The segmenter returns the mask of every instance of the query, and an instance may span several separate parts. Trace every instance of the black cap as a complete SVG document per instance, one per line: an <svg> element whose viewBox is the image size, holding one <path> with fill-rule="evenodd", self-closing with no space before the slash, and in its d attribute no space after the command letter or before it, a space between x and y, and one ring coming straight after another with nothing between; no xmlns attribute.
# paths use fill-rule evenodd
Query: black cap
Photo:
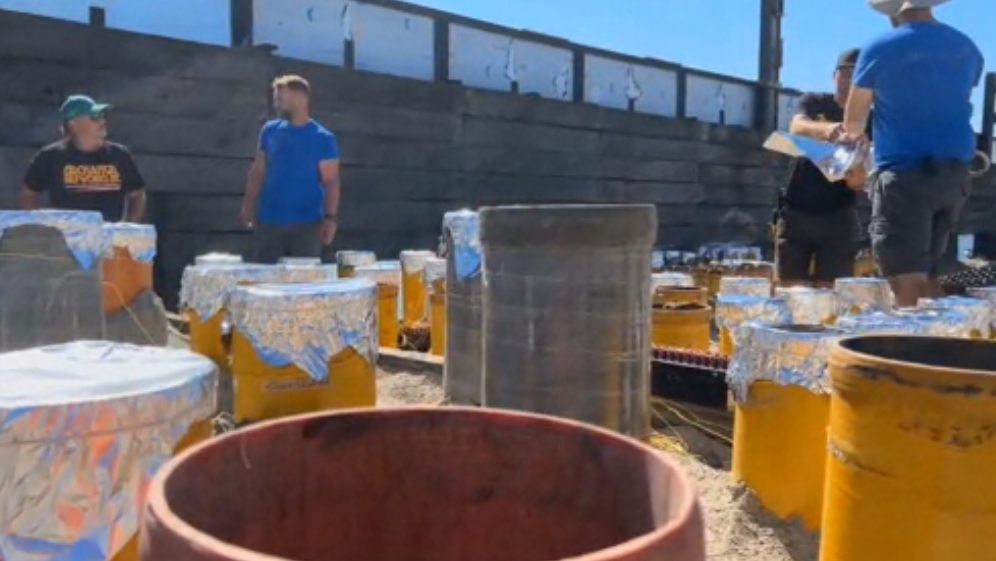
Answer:
<svg viewBox="0 0 996 561"><path fill-rule="evenodd" d="M849 49L841 54L838 59L836 69L854 67L856 64L860 54L860 49Z"/></svg>

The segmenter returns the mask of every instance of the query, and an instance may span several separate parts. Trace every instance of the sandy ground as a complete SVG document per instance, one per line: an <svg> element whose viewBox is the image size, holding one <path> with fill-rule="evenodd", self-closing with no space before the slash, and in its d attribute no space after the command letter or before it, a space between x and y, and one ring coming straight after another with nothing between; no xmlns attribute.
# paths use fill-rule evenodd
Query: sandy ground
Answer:
<svg viewBox="0 0 996 561"><path fill-rule="evenodd" d="M669 434L687 445L691 452L687 454L670 454L683 465L697 485L706 522L708 555L710 560L733 561L818 561L818 538L793 524L778 521L765 512L750 495L731 483L728 469L730 453L727 446L706 436L693 427L677 427ZM378 370L378 406L387 406L440 404L443 398L439 377L435 374L415 371L398 371Z"/></svg>

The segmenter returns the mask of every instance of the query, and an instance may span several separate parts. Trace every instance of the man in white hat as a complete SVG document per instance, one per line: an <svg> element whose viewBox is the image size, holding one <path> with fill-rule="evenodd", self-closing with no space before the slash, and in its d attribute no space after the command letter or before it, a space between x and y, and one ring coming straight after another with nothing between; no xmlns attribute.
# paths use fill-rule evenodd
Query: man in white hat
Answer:
<svg viewBox="0 0 996 561"><path fill-rule="evenodd" d="M869 0L870 6L891 18L894 29L863 47L854 71L853 84L845 112L843 142L861 141L872 105L876 172L871 183L873 212L870 234L879 267L892 286L898 306L913 306L922 297L939 295L937 268L970 190L969 166L976 153L976 137L971 125L972 109L970 97L982 77L984 58L975 43L963 33L934 19L933 7L948 0Z"/></svg>

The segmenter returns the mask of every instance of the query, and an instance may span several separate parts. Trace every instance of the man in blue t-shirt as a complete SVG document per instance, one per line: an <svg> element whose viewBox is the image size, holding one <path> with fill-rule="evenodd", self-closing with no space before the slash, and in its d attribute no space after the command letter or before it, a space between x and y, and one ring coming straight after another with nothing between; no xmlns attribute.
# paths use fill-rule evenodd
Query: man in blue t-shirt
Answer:
<svg viewBox="0 0 996 561"><path fill-rule="evenodd" d="M982 75L984 58L972 40L961 32L936 20L932 8L946 0L870 0L871 5L891 18L894 29L863 47L853 75L853 84L845 114L845 142L856 142L862 138L872 104L875 164L877 168L872 184L873 213L870 233L879 268L892 284L897 306L914 306L921 297L940 296L937 268L970 190L969 166L976 154L976 137L971 125L971 95Z"/></svg>
<svg viewBox="0 0 996 561"><path fill-rule="evenodd" d="M309 104L311 91L308 82L299 76L285 76L273 81L274 102L280 117L265 124L260 133L257 153L249 173L246 191L240 217L245 226L254 229L256 237L256 260L261 263L276 263L281 257L321 257L322 247L332 244L337 228L337 214L340 196L339 169L339 151L335 135L311 118Z"/></svg>

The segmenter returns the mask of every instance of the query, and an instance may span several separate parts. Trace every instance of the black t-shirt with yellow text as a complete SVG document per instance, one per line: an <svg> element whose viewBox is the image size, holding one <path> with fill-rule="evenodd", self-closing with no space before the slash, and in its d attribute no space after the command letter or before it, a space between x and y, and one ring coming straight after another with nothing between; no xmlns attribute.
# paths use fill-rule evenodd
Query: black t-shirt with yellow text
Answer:
<svg viewBox="0 0 996 561"><path fill-rule="evenodd" d="M129 151L123 146L109 142L94 152L84 152L76 148L69 139L64 139L43 148L35 154L27 169L24 180L25 186L32 191L48 193L51 208L102 212L105 221L118 221L122 219L126 194L144 188L144 181Z"/></svg>

